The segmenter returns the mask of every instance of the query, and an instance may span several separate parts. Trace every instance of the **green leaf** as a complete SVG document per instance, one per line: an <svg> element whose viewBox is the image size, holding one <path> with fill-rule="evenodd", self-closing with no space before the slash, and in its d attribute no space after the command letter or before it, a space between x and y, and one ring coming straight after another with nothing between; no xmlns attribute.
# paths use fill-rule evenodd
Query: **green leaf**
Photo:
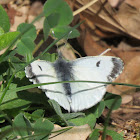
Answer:
<svg viewBox="0 0 140 140"><path fill-rule="evenodd" d="M17 27L17 31L22 32L20 33L24 32L24 29L30 27L30 28L27 32L22 35L22 38L26 37L25 38L29 37L33 42L36 38L37 34L36 33L36 29L34 25L32 24L23 23L21 24Z"/></svg>
<svg viewBox="0 0 140 140"><path fill-rule="evenodd" d="M104 101L106 106L107 106L110 110L113 104L113 108L111 109L115 110L119 108L121 104L122 101L121 96L110 93L107 93L105 96Z"/></svg>
<svg viewBox="0 0 140 140"><path fill-rule="evenodd" d="M7 92L0 107L0 110L6 110L6 111L9 116L13 116L20 112L21 110L27 108L25 107L29 107L31 103L42 104L46 105L47 100L47 96L46 98L45 94L40 94L36 92L32 89L31 90L32 92L27 91L17 92L18 93L14 92ZM27 82L28 83L27 79L25 78L21 80L19 79L14 80L15 83L18 83L18 86L21 86ZM16 89L17 85L12 83L10 86L10 89ZM2 94L3 93L0 93L0 99Z"/></svg>
<svg viewBox="0 0 140 140"><path fill-rule="evenodd" d="M50 54L51 53L46 53L41 57L39 58L42 60L47 60L45 61L55 62L58 57L56 53Z"/></svg>
<svg viewBox="0 0 140 140"><path fill-rule="evenodd" d="M10 57L10 62L14 69L15 70L17 70L25 65L26 64L17 57L15 56L12 57ZM18 75L17 73L16 76ZM22 71L21 70L21 72L22 72ZM24 75L25 77L25 74ZM22 79L22 78L21 77L21 79Z"/></svg>
<svg viewBox="0 0 140 140"><path fill-rule="evenodd" d="M0 27L2 27L5 32L8 32L10 28L10 23L9 18L3 7L0 5Z"/></svg>
<svg viewBox="0 0 140 140"><path fill-rule="evenodd" d="M0 27L0 36L4 34L4 30Z"/></svg>
<svg viewBox="0 0 140 140"><path fill-rule="evenodd" d="M8 139L10 136L13 135L13 130L11 125L8 125L0 128L0 138L1 140L6 140L6 138ZM5 137L7 137L5 138Z"/></svg>
<svg viewBox="0 0 140 140"><path fill-rule="evenodd" d="M39 136L35 136L35 140L42 140L40 139L44 140L48 140L48 136L49 136L54 127L53 123L52 123L48 120L44 118L39 118L41 119L38 119L35 123L33 127L34 129L34 135L38 135Z"/></svg>
<svg viewBox="0 0 140 140"><path fill-rule="evenodd" d="M99 131L101 131L99 129L95 129L90 135L88 140L98 140L100 135Z"/></svg>
<svg viewBox="0 0 140 140"><path fill-rule="evenodd" d="M39 109L35 111L34 111L31 116L33 120L36 120L43 117L44 115L44 110L40 109Z"/></svg>
<svg viewBox="0 0 140 140"><path fill-rule="evenodd" d="M15 118L13 122L13 127L15 136L22 136L20 137L25 136L31 135L31 130L32 130L30 122L26 119L22 113L18 114Z"/></svg>
<svg viewBox="0 0 140 140"><path fill-rule="evenodd" d="M69 6L65 1L61 0L48 0L44 5L44 13L46 17L50 15L51 14L58 13L60 16L59 22L58 24L59 26L68 25L72 22L73 18L73 14L72 11Z"/></svg>
<svg viewBox="0 0 140 140"><path fill-rule="evenodd" d="M104 101L102 101L99 103L94 107L93 108L93 112L91 107L91 109L90 109L92 113L94 113L96 116L96 118L99 118L104 110L105 106L105 105Z"/></svg>
<svg viewBox="0 0 140 140"><path fill-rule="evenodd" d="M66 113L62 115L64 116L66 120L68 120L79 117L85 117L85 113L80 113L82 112L78 113Z"/></svg>
<svg viewBox="0 0 140 140"><path fill-rule="evenodd" d="M52 28L53 28L58 25L60 17L61 16L57 13L54 13L52 14L47 17L47 21L51 29Z"/></svg>
<svg viewBox="0 0 140 140"><path fill-rule="evenodd" d="M45 18L43 26L44 39L45 41L48 37L50 32L50 26L48 22L47 18Z"/></svg>
<svg viewBox="0 0 140 140"><path fill-rule="evenodd" d="M91 113L91 114L88 115L84 117L77 118L70 120L68 120L78 126L85 125L85 124L89 124L89 125L91 128L92 130L96 122L96 116L95 115Z"/></svg>
<svg viewBox="0 0 140 140"><path fill-rule="evenodd" d="M17 46L17 53L23 56L26 56L28 54L32 54L33 51L35 47L35 45L33 41L30 37L26 37L22 38L18 43Z"/></svg>
<svg viewBox="0 0 140 140"><path fill-rule="evenodd" d="M5 122L5 118L6 114L0 114L0 123L4 123Z"/></svg>
<svg viewBox="0 0 140 140"><path fill-rule="evenodd" d="M18 95L14 92L7 92L2 103L0 107L0 110L11 109L19 108L20 107L24 106L24 108L26 104L27 106L30 102L29 101L25 101L18 98ZM16 84L11 84L10 87L10 89L12 89L16 88ZM0 98L2 94L0 92Z"/></svg>
<svg viewBox="0 0 140 140"><path fill-rule="evenodd" d="M3 61L5 62L0 63L0 75L1 75L6 72L9 68L9 65L7 61Z"/></svg>
<svg viewBox="0 0 140 140"><path fill-rule="evenodd" d="M1 35L0 38L0 50L4 49L5 48L9 46L7 45L11 45L10 44L19 34L19 32L15 31L17 32L9 32Z"/></svg>
<svg viewBox="0 0 140 140"><path fill-rule="evenodd" d="M124 140L124 138L118 133L112 130L108 130L107 129L106 134L111 136L113 140Z"/></svg>
<svg viewBox="0 0 140 140"><path fill-rule="evenodd" d="M25 71L20 71L16 73L16 78L23 79L25 76ZM19 69L17 67L14 69ZM22 66L20 65L19 63L20 67Z"/></svg>
<svg viewBox="0 0 140 140"><path fill-rule="evenodd" d="M62 34L64 34L71 29L72 29L72 27L66 26L59 26L52 29L54 31L56 39L57 37L58 39L61 35L62 37ZM69 32L68 36L65 36L65 38L70 39L80 36L80 34L78 30L76 29L74 29L70 34Z"/></svg>
<svg viewBox="0 0 140 140"><path fill-rule="evenodd" d="M50 0L46 1L46 3L44 5L44 9L43 10L46 17L53 13L54 13L54 12L63 2L63 0Z"/></svg>
<svg viewBox="0 0 140 140"><path fill-rule="evenodd" d="M68 125L68 123L64 117L64 116L58 103L54 100L49 100L48 103L49 101L50 105L52 105L55 111L60 118Z"/></svg>
<svg viewBox="0 0 140 140"><path fill-rule="evenodd" d="M45 18L43 27L44 37L45 40L48 38L51 28L53 28L58 25L59 19L59 14L58 13L54 13Z"/></svg>

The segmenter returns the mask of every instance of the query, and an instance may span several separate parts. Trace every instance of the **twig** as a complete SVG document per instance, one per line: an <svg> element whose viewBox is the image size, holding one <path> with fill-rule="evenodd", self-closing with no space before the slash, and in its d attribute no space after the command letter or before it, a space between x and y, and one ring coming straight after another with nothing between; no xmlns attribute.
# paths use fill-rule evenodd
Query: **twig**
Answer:
<svg viewBox="0 0 140 140"><path fill-rule="evenodd" d="M99 0L92 0L92 1L88 3L79 9L73 12L73 16L77 15L78 14L86 9L92 5Z"/></svg>

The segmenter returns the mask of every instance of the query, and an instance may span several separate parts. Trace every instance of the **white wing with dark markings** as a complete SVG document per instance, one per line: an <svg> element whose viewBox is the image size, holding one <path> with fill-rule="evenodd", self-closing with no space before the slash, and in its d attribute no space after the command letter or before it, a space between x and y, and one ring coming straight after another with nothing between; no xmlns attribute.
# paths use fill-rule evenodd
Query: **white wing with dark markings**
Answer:
<svg viewBox="0 0 140 140"><path fill-rule="evenodd" d="M29 80L35 84L38 83L47 83L51 82L68 81L80 81L78 80L93 81L112 82L122 71L123 67L123 63L121 59L116 57L108 56L99 56L91 57L93 56L89 57L85 57L77 59L73 61L68 62L60 58L54 63L49 62L40 60L35 61L25 68L26 76ZM62 107L70 112L71 111L77 112L82 110L87 109L95 105L102 100L103 97L106 91L106 85L97 83L73 82L74 83L69 83L65 84L61 83L57 84L45 85L38 87L40 88L45 92L48 98L53 99L59 103Z"/></svg>

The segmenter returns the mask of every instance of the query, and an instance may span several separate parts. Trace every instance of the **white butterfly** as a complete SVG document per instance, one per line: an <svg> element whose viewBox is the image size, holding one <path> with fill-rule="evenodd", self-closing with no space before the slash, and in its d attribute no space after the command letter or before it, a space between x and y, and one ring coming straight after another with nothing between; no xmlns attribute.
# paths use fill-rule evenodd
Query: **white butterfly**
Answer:
<svg viewBox="0 0 140 140"><path fill-rule="evenodd" d="M63 59L61 57L53 63L46 61L42 60L38 60L33 62L28 66L25 69L26 75L29 80L35 84L40 83L54 82L65 81L86 80L87 81L95 81L110 82L114 80L122 71L123 67L123 63L121 59L116 57L110 56L87 56L89 57L85 57L77 59L73 61L67 61ZM43 90L48 98L53 99L59 103L59 105L70 112L71 111L75 112L90 108L91 107L95 105L102 100L103 97L106 92L106 84L92 83L78 82L75 82L71 83L61 83L57 84L45 85L38 87Z"/></svg>

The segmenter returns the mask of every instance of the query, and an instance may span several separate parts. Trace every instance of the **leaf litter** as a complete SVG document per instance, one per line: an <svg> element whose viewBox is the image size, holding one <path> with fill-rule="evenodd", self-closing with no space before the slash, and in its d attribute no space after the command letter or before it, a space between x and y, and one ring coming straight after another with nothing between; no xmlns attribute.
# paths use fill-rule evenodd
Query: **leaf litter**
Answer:
<svg viewBox="0 0 140 140"><path fill-rule="evenodd" d="M123 60L125 64L125 68L123 72L115 82L129 83L134 84L140 85L140 31L140 14L139 10L140 6L140 0L116 0L118 1L110 0L107 2L104 0L99 0L97 2L82 12L78 15L76 15L74 20L72 24L85 20L85 22L80 26L79 30L81 34L78 40L79 45L81 46L84 51L86 55L90 56L98 55L108 48L112 50L105 55L110 55L119 57ZM111 118L112 122L111 123L115 126L117 131L124 133L124 139L129 140L136 139L140 126L140 91L137 89L124 86L113 86L108 86L108 91L117 94L122 95L122 99L123 101L121 107L117 110L112 112ZM32 5L27 1L22 0L21 3L16 3L7 1L8 6L7 11L9 13L12 26L11 31L15 31L17 26L21 23L28 21L29 22L41 12L42 8L42 4L39 2L34 2ZM70 5L72 9L76 10L89 2L89 0L75 0L73 3L73 0L67 0ZM79 132L85 140L91 131L86 124L86 126L80 126L87 130L84 132ZM64 133L65 136L69 136L73 135L75 130L71 130L72 134ZM36 24L37 29L42 29L41 23ZM108 110L106 109L103 114L105 117L108 111ZM78 129L75 126L74 129ZM76 50L78 48L74 47ZM58 129L58 127L55 128Z"/></svg>

